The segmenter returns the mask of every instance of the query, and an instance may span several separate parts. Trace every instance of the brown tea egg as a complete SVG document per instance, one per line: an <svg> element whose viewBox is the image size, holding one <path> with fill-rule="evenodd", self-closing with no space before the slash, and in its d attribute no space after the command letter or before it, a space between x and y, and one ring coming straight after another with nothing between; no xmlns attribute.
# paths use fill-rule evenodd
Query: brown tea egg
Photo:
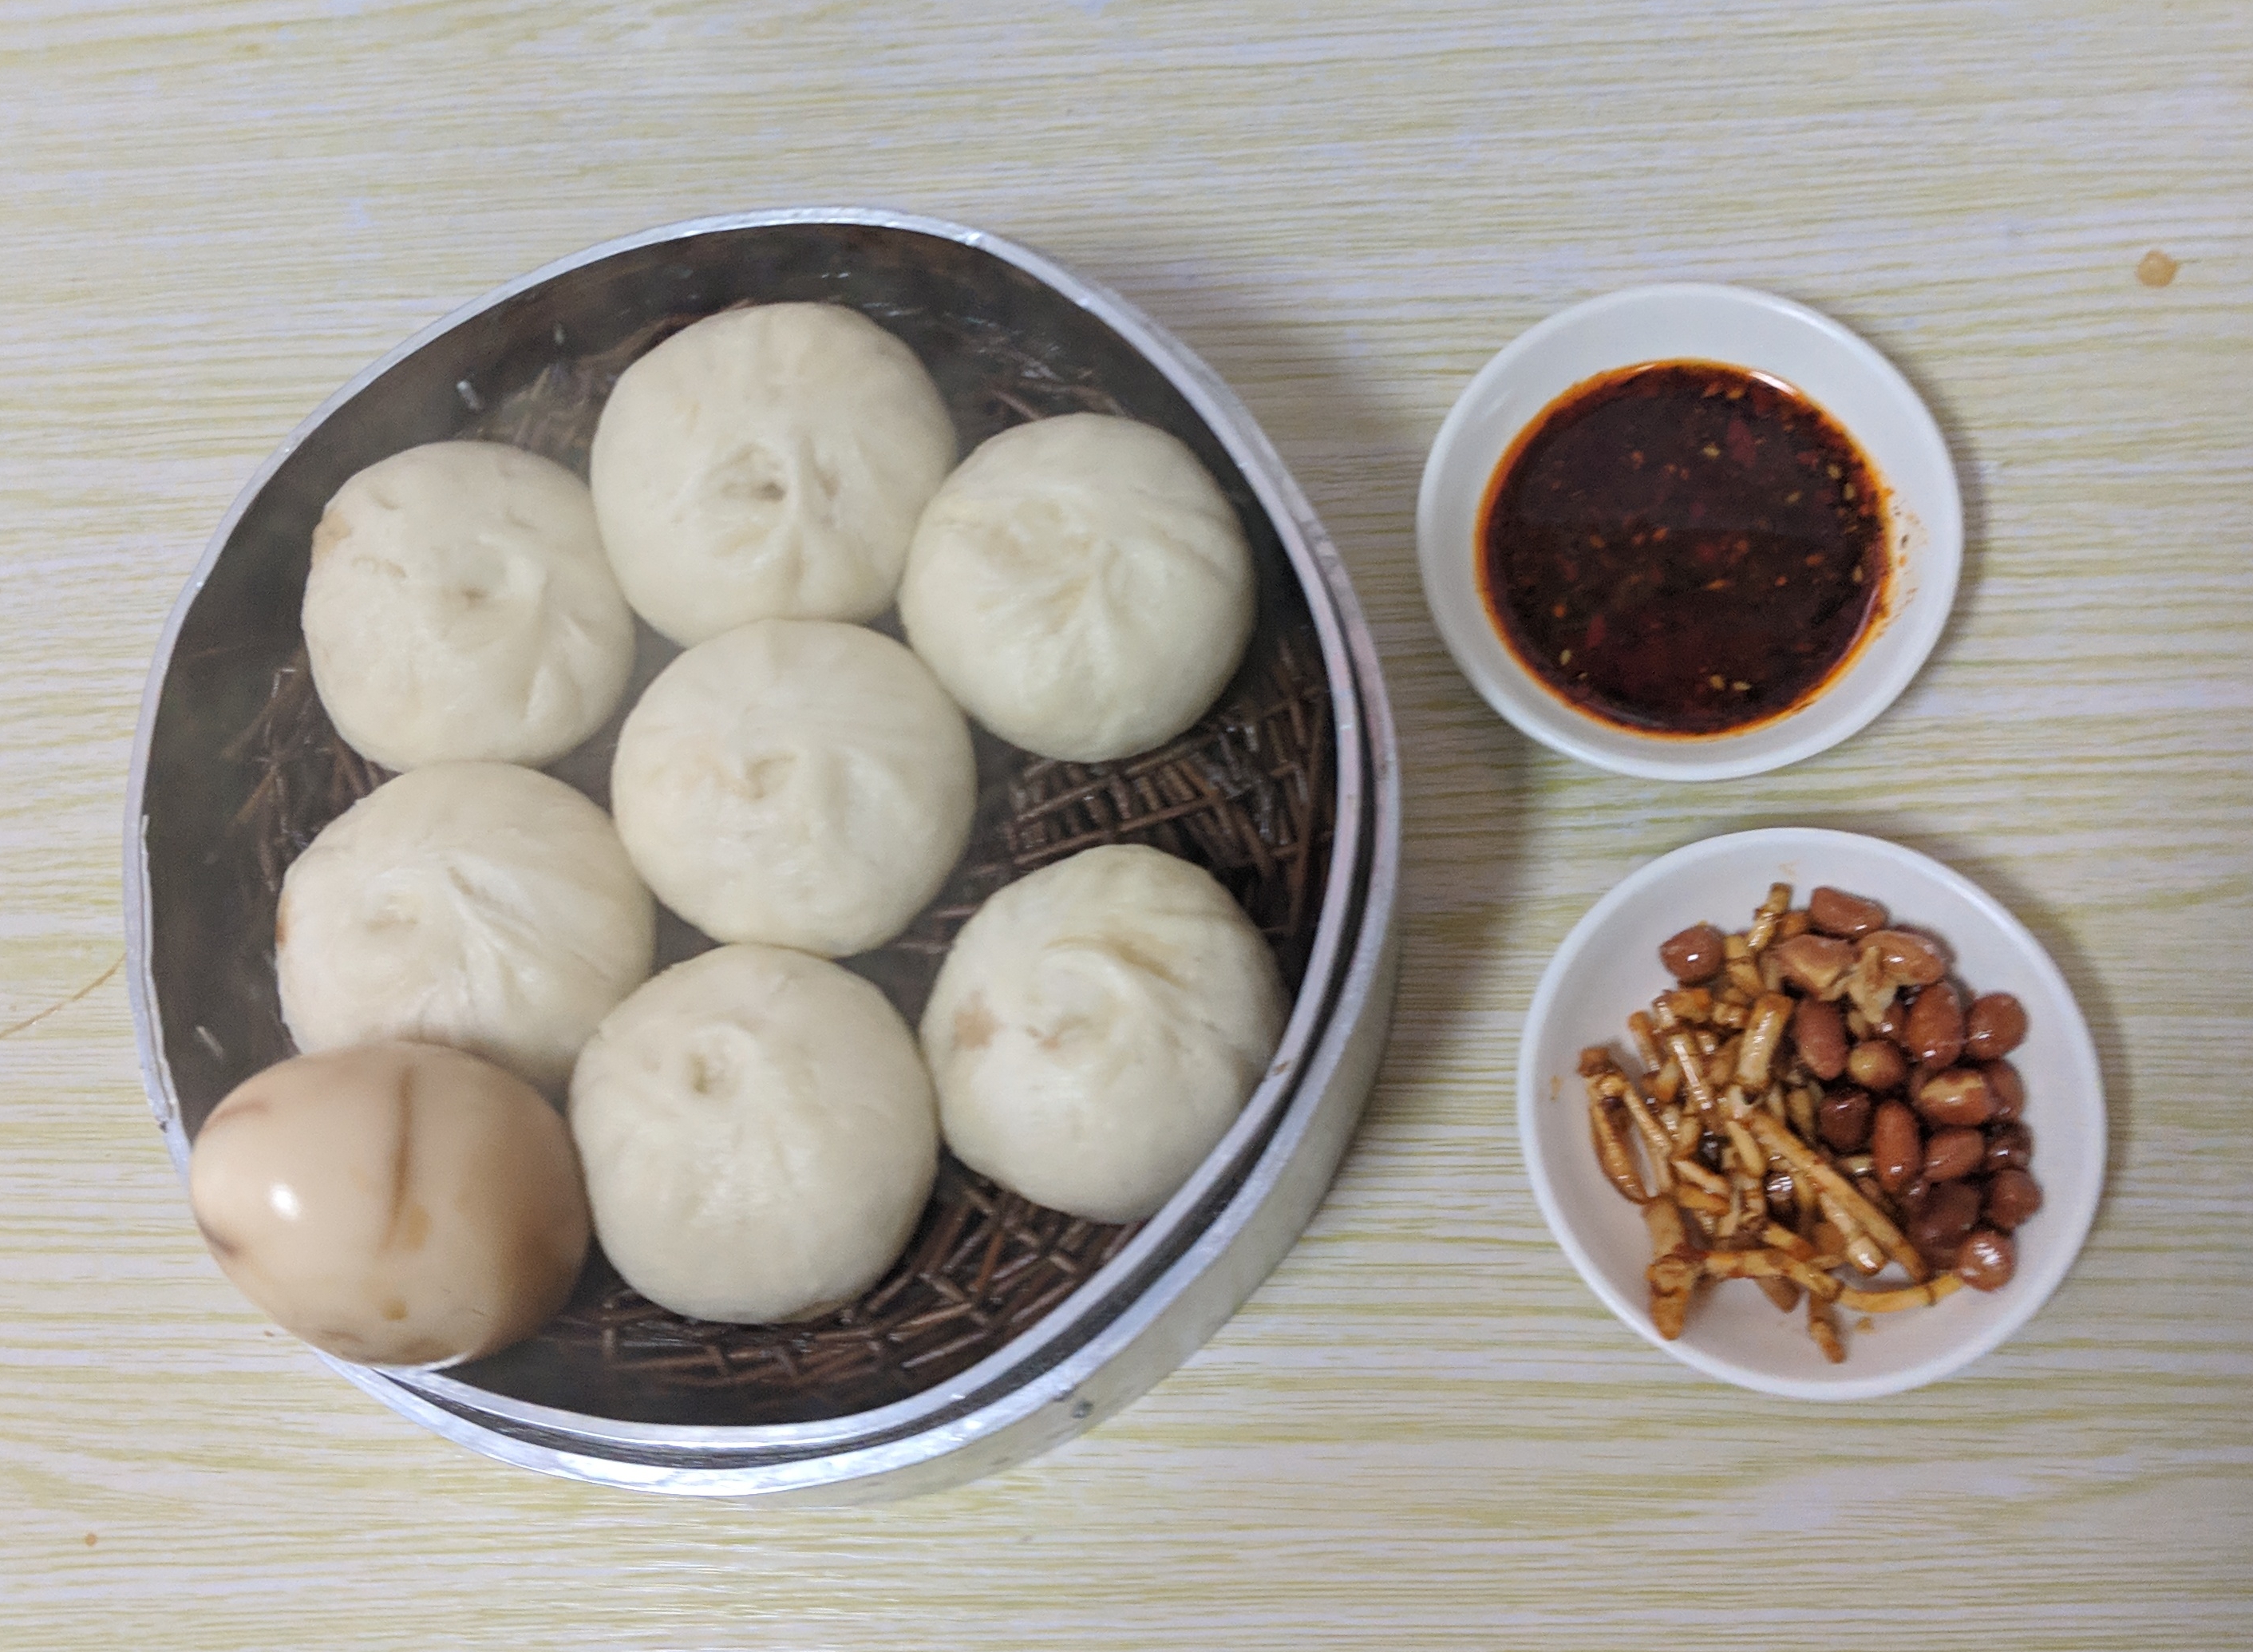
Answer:
<svg viewBox="0 0 2253 1652"><path fill-rule="evenodd" d="M192 1204L202 1234L227 1278L281 1326L326 1352L366 1364L425 1366L486 1355L523 1339L567 1300L586 1256L591 1223L576 1154L562 1117L527 1083L485 1060L442 1046L387 1042L294 1057L244 1081L213 1110L196 1138L189 1175Z"/></svg>

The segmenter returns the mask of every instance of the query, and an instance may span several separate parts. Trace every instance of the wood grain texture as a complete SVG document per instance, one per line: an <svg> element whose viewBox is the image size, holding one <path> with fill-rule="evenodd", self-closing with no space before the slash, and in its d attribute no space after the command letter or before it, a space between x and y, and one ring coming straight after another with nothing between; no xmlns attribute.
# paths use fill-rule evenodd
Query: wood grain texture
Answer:
<svg viewBox="0 0 2253 1652"><path fill-rule="evenodd" d="M0 1643L29 1647L740 1647L1894 1645L2198 1648L2253 1644L2253 1129L2244 1107L2245 962L2253 957L2253 14L2238 3L1595 1L1512 17L1477 0L770 4L676 0L0 0ZM961 218L1040 246L1140 303L1216 365L1261 419L1344 548L1384 652L1403 735L1408 815L1406 975L1395 1040L1366 1127L1304 1243L1213 1343L1140 1405L1047 1459L957 1492L869 1511L782 1512L610 1495L487 1464L375 1408L255 1320L202 1254L142 1100L122 984L117 840L141 678L164 615L227 500L272 446L337 383L418 326L494 283L597 240L701 213L813 201L882 203ZM1635 865L1709 833L1789 821L1874 830L1941 855L2006 899L2058 957L2097 1034L2115 1124L2109 1195L2075 1272L2025 1333L1955 1382L1846 1411L1771 1401L1696 1379L1622 1330L1580 1286L1538 1220L1508 1117L1520 1017L1546 956L1580 911ZM1937 654L1893 711L1844 748L1761 780L1682 788L1605 777L1530 747L1484 710L1450 668L1422 610L1410 528L1422 451L1468 374L1525 324L1598 291L1668 278L1741 280L1824 308L1886 349L1934 403L1963 471L1971 535L1960 605ZM2133 275L2152 247L2181 261L2163 289Z"/></svg>

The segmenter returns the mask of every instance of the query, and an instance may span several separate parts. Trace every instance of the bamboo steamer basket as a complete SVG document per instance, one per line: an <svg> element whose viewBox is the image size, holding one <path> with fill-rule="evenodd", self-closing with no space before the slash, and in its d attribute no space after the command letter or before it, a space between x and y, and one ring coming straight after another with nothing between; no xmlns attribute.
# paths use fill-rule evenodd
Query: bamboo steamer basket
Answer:
<svg viewBox="0 0 2253 1652"><path fill-rule="evenodd" d="M338 484L374 459L422 442L469 436L517 443L580 471L603 399L624 366L680 326L737 303L815 299L857 307L914 345L947 399L965 450L1009 423L1072 410L1118 412L1168 429L1196 451L1238 508L1260 569L1260 622L1243 670L1202 722L1163 750L1098 766L1045 762L980 734L980 805L972 847L947 888L897 942L849 962L915 1017L951 936L981 899L1015 876L1097 842L1150 842L1213 870L1268 936L1296 999L1276 1061L1229 1133L1167 1206L1144 1223L1107 1228L1034 1206L948 1160L908 1253L862 1300L812 1325L736 1328L686 1321L638 1298L596 1252L568 1307L538 1335L494 1357L439 1372L384 1370L320 1356L359 1389L443 1436L508 1463L603 1484L683 1494L836 1502L875 1500L957 1482L1030 1456L1124 1405L1191 1354L1244 1300L1294 1241L1330 1181L1372 1084L1392 1011L1400 820L1394 736L1373 646L1340 561L1307 501L1244 408L1203 362L1119 297L1023 247L943 220L865 209L805 209L695 220L603 245L508 283L413 338L343 387L271 456L230 508L172 614L151 667L133 756L126 858L129 986L149 1099L180 1171L201 1121L236 1083L291 1052L273 986L272 917L282 871L317 830L385 777L335 738L306 673L297 617L313 526ZM549 770L603 801L617 721ZM712 944L670 917L661 924L659 966ZM637 671L645 683L674 652L645 627Z"/></svg>

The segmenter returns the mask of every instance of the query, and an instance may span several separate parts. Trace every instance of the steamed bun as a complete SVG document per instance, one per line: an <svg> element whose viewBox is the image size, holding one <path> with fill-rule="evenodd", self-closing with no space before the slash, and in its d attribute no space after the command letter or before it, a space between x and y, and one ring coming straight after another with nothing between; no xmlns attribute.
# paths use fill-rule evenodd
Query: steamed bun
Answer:
<svg viewBox="0 0 2253 1652"><path fill-rule="evenodd" d="M443 763L416 770L388 781L325 827L285 873L277 915L276 965L283 1018L299 1049L310 1052L393 1038L449 1044L483 1056L550 1092L560 1091L580 1047L608 1012L651 972L655 911L606 814L570 786L535 770L503 763Z"/></svg>
<svg viewBox="0 0 2253 1652"><path fill-rule="evenodd" d="M1125 419L1081 413L1014 427L987 441L947 479L917 524L898 599L908 639L956 700L983 725L1018 746L1048 757L1095 763L1150 750L1185 730L1213 703L1239 664L1253 626L1257 590L1250 551L1233 508L1189 450L1168 433Z"/></svg>
<svg viewBox="0 0 2253 1652"><path fill-rule="evenodd" d="M313 678L323 704L344 740L369 760L398 770L447 760L486 760L543 765L580 744L608 718L625 688L635 651L632 618L602 551L587 485L552 462L506 444L448 441L407 450L356 473L333 497L315 532L301 617Z"/></svg>
<svg viewBox="0 0 2253 1652"><path fill-rule="evenodd" d="M624 372L603 411L590 454L591 485L603 541L628 601L657 631L686 645L755 619L773 617L866 621L890 605L916 518L953 464L958 450L952 421L929 375L909 346L859 312L830 303L776 303L724 311L695 323L651 350Z"/></svg>
<svg viewBox="0 0 2253 1652"><path fill-rule="evenodd" d="M733 944L701 955L656 977L617 1008L586 1047L573 1077L568 1116L587 1177L596 1235L622 1278L652 1301L690 1318L743 1323L785 1321L816 1315L856 1298L882 1275L907 1243L936 1175L938 1134L929 1081L906 1023L877 988L839 965L783 948Z"/></svg>
<svg viewBox="0 0 2253 1652"><path fill-rule="evenodd" d="M719 940L770 942L831 957L854 953L889 940L936 894L966 844L975 804L975 764L966 724L926 667L903 645L863 627L826 622L776 619L756 622L696 645L673 661L646 691L622 727L610 787L619 833L635 867L667 906Z"/></svg>
<svg viewBox="0 0 2253 1652"><path fill-rule="evenodd" d="M1025 876L993 895L961 931L941 969L923 1016L919 1035L938 1094L945 1140L962 1161L1036 1202L1099 1222L1131 1222L1155 1213L1220 1140L1259 1083L1280 1039L1288 1007L1276 963L1263 937L1217 882L1203 869L1151 847L1112 845L1088 850Z"/></svg>

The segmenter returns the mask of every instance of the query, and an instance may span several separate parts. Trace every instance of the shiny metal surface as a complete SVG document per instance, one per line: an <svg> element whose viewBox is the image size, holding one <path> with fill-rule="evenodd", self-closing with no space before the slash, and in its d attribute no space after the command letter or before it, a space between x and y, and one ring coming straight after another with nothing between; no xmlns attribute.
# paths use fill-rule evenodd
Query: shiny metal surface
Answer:
<svg viewBox="0 0 2253 1652"><path fill-rule="evenodd" d="M1389 1024L1396 961L1394 908L1401 823L1394 734L1373 646L1338 557L1303 496L1245 410L1205 365L1122 300L1032 252L973 229L910 215L856 210L813 210L695 220L600 247L514 282L430 327L357 377L307 420L253 477L224 519L166 628L144 695L129 798L126 875L129 988L151 1106L178 1168L205 1112L247 1071L207 970L167 934L217 898L197 882L198 833L173 820L213 819L205 743L249 693L276 639L293 637L306 533L337 483L374 457L452 432L491 365L548 348L548 331L638 305L729 301L764 258L803 286L852 248L907 271L926 258L957 284L990 282L997 311L1027 305L1053 328L1085 328L1088 348L1124 349L1185 406L1203 445L1234 469L1265 515L1320 636L1336 709L1339 789L1336 843L1312 958L1275 1067L1207 1164L1126 1250L1044 1321L967 1370L908 1400L830 1421L750 1427L638 1423L527 1401L441 1374L388 1372L329 1362L361 1389L449 1439L520 1467L609 1484L681 1494L865 1502L956 1482L1029 1456L1121 1407L1181 1363L1235 1310L1292 1244L1329 1184L1368 1095ZM249 663L214 668L205 662L232 648Z"/></svg>

